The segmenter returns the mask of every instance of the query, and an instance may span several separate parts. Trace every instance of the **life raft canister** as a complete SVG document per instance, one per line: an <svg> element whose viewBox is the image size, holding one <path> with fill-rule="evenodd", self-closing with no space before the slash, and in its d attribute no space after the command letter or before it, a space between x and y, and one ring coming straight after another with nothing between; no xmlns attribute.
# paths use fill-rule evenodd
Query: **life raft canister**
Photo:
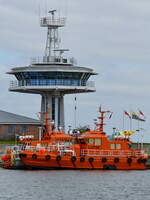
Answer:
<svg viewBox="0 0 150 200"><path fill-rule="evenodd" d="M80 162L84 162L85 161L85 157L81 157L80 160Z"/></svg>
<svg viewBox="0 0 150 200"><path fill-rule="evenodd" d="M37 155L35 154L33 154L32 156L32 160L33 158L34 160L37 159Z"/></svg>
<svg viewBox="0 0 150 200"><path fill-rule="evenodd" d="M59 154L56 158L56 161L61 161L61 156Z"/></svg>
<svg viewBox="0 0 150 200"><path fill-rule="evenodd" d="M51 156L50 155L46 155L45 158L46 162L47 161L51 159Z"/></svg>
<svg viewBox="0 0 150 200"><path fill-rule="evenodd" d="M75 162L76 161L76 157L74 156L72 156L71 159L72 162Z"/></svg>
<svg viewBox="0 0 150 200"><path fill-rule="evenodd" d="M107 162L107 158L103 157L105 158L102 158L102 162L104 163Z"/></svg>
<svg viewBox="0 0 150 200"><path fill-rule="evenodd" d="M114 158L114 162L117 163L119 162L119 158Z"/></svg>
<svg viewBox="0 0 150 200"><path fill-rule="evenodd" d="M88 159L90 163L94 162L94 158L92 157L91 157Z"/></svg>

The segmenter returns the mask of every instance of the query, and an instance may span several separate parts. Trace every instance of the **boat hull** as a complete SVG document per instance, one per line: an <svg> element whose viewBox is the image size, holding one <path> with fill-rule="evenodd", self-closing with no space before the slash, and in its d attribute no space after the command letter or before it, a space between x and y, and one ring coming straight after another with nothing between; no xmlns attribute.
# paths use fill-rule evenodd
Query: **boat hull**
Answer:
<svg viewBox="0 0 150 200"><path fill-rule="evenodd" d="M31 155L27 155L27 157L26 158L22 158L22 161L25 167L28 168L47 169L94 169L113 170L142 170L146 169L146 165L145 162L139 162L139 158L130 158L130 163L128 157L118 157L117 163L114 157L105 158L105 159L101 157L85 157L81 162L81 157L76 157L75 161L74 159L73 161L71 157L67 157L63 156L62 155L61 160L57 160L57 157L52 155L50 160L45 160L45 155L37 155L37 157L36 159L32 159Z"/></svg>

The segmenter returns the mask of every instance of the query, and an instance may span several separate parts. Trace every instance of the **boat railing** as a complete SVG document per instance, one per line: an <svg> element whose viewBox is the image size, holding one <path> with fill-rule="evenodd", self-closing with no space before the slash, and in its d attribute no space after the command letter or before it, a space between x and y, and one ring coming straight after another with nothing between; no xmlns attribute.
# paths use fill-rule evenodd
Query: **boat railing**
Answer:
<svg viewBox="0 0 150 200"><path fill-rule="evenodd" d="M26 146L25 149L26 150L33 152L53 152L58 151L59 152L66 151L67 152L68 150L68 153L70 149L71 150L68 146L62 145L48 145L47 147L43 147L39 146L40 147L36 146Z"/></svg>
<svg viewBox="0 0 150 200"><path fill-rule="evenodd" d="M84 156L98 156L103 157L101 156L110 157L126 157L130 156L128 157L132 156L136 157L141 156L144 154L144 150L134 150L136 151L123 150L117 151L119 150L115 151L117 150L102 150L86 149L82 149L81 151L81 155Z"/></svg>

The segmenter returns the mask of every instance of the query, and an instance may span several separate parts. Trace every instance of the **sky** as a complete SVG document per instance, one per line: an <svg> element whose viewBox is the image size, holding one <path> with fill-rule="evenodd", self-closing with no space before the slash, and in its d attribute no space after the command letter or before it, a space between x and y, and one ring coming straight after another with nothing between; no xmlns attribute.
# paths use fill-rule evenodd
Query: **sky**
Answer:
<svg viewBox="0 0 150 200"><path fill-rule="evenodd" d="M149 76L150 72L150 0L128 0L124 1L116 0L96 0L92 1L88 0L26 0L0 0L0 89L1 93L0 98L0 109L3 110L35 118L40 109L40 103L41 99L39 95L25 94L10 92L8 90L10 81L15 79L13 76L6 74L12 67L25 66L29 65L31 56L42 56L44 52L46 36L46 29L39 27L39 15L46 15L47 11L53 9L57 9L60 16L67 17L67 23L65 28L61 29L60 33L62 40L62 48L70 48L69 56L74 56L77 60L78 66L89 67L93 68L98 74L97 76L92 76L90 80L95 81L96 93L81 94L77 95L77 125L92 125L94 120L98 114L98 108L101 104L104 109L113 111L113 115L110 120L106 119L106 130L108 134L112 133L112 126L120 130L123 128L123 111L135 111L142 110L146 117L146 122L140 122L140 127L146 130L133 136L133 141L142 140L146 142L150 142L150 108L149 104L150 98L150 80ZM65 113L66 127L69 125L74 125L74 95L67 95L65 98ZM125 116L125 128L129 129L129 119ZM133 121L133 128L137 129L138 125L137 121ZM69 116L72 111L72 117Z"/></svg>

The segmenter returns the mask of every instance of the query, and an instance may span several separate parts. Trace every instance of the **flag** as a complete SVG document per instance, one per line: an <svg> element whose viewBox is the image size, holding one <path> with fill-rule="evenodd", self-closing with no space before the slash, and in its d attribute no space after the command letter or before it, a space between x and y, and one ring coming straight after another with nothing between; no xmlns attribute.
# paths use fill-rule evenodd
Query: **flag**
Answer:
<svg viewBox="0 0 150 200"><path fill-rule="evenodd" d="M102 111L101 106L100 104L99 111L100 113Z"/></svg>
<svg viewBox="0 0 150 200"><path fill-rule="evenodd" d="M125 116L126 114L131 120L131 117L127 111L124 111Z"/></svg>
<svg viewBox="0 0 150 200"><path fill-rule="evenodd" d="M141 121L145 121L145 119L140 118L135 112L131 112L132 119L133 119Z"/></svg>
<svg viewBox="0 0 150 200"><path fill-rule="evenodd" d="M144 113L140 110L139 109L139 114L143 116L144 117L145 117Z"/></svg>
<svg viewBox="0 0 150 200"><path fill-rule="evenodd" d="M109 117L109 120L112 116L113 112L112 111Z"/></svg>

